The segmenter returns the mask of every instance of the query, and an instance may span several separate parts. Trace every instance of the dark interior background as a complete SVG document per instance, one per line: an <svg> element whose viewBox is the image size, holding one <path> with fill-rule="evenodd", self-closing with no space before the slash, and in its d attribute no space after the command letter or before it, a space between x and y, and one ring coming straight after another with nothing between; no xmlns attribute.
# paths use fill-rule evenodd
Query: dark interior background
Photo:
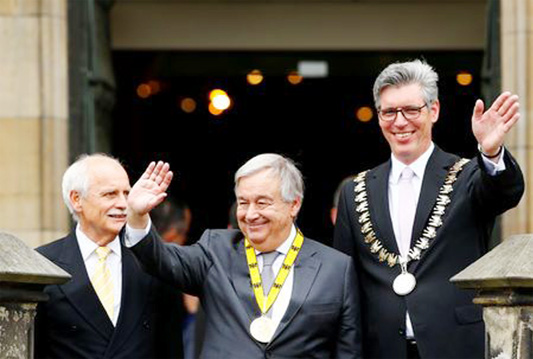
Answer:
<svg viewBox="0 0 533 359"><path fill-rule="evenodd" d="M199 52L115 51L114 64L118 91L112 133L113 153L124 162L134 183L150 160L161 159L169 162L176 175L169 192L171 197L182 199L191 207L193 220L190 238L195 241L206 228L226 228L228 221L228 211L233 201L233 176L238 167L254 155L265 152L275 152L288 156L297 162L305 178L306 188L303 208L298 219L298 225L307 236L329 244L333 230L329 217L333 194L339 182L345 177L383 162L390 155L387 143L382 139L376 115L370 122L364 123L356 120L355 109L365 105L373 108L372 87L375 77L388 63L422 57L435 67L440 77L439 83L441 107L440 118L434 129L434 140L444 150L471 157L475 150L475 139L471 133L470 119L474 103L480 93L482 51L391 52ZM302 60L324 60L329 64L329 74L326 78L306 79L297 86L288 83L286 76ZM232 108L221 116L213 116L207 110L209 90L223 88L234 101ZM151 80L159 81L161 89L158 93L142 100L136 93L137 86ZM253 69L262 70L264 81L256 87L246 83L246 74ZM196 111L189 114L180 110L180 99L191 96L197 103ZM465 87L456 84L456 74L462 70L473 74L473 83Z"/></svg>

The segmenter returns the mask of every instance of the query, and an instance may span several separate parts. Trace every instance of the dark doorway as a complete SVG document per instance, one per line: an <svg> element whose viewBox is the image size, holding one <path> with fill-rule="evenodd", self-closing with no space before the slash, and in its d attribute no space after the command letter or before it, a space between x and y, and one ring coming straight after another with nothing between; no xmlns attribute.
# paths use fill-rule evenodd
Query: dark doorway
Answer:
<svg viewBox="0 0 533 359"><path fill-rule="evenodd" d="M329 211L336 186L345 177L376 165L389 157L388 145L381 137L376 116L368 122L357 121L355 113L360 106L372 106L372 83L382 68L391 62L423 57L435 67L440 77L441 117L434 130L434 140L442 149L471 157L475 150L475 140L471 134L470 119L474 103L479 96L482 51L414 52L192 52L118 51L113 54L118 91L113 127L113 153L124 161L133 179L137 178L150 160L161 159L169 162L177 175L170 189L170 195L184 200L191 206L194 226L190 237L196 240L205 228L226 228L228 220L228 210L233 201L233 173L250 157L263 152L275 152L289 156L299 164L306 181L304 204L297 223L307 236L329 244L332 234ZM299 60L319 60L328 62L329 74L323 78L306 78L298 85L291 85L285 76L296 69ZM209 89L223 88L234 101L233 106L221 116L211 115L207 109ZM144 99L137 94L138 86L156 80L159 90ZM252 86L246 82L246 74L255 68L263 71L264 79L260 85ZM194 99L197 105L195 112L187 113L180 108L180 100L186 97ZM473 75L473 82L468 86L460 86L455 77L462 70Z"/></svg>

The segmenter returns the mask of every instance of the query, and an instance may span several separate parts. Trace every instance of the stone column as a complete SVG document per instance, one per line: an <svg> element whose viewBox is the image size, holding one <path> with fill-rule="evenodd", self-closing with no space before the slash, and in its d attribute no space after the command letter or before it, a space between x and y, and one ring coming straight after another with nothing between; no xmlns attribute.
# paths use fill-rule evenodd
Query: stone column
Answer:
<svg viewBox="0 0 533 359"><path fill-rule="evenodd" d="M0 358L17 359L28 359L33 358L33 335L34 319L36 312L37 302L48 299L42 290L46 284L62 284L69 279L70 275L30 248L17 238L6 233L0 232Z"/></svg>
<svg viewBox="0 0 533 359"><path fill-rule="evenodd" d="M524 172L526 184L533 183L533 146L533 36L533 0L500 0L501 10L501 55L502 77L502 90L507 90L519 94L521 102L521 120L509 134L505 144L515 156ZM502 226L502 238L506 238L512 234L533 232L533 199L530 186L526 186L526 191L523 199L517 208L507 212L503 217Z"/></svg>
<svg viewBox="0 0 533 359"><path fill-rule="evenodd" d="M455 276L450 280L463 289L474 289L478 292L473 302L483 306L483 317L486 329L486 348L485 359L528 359L533 358L533 259L533 234L511 236L491 251Z"/></svg>
<svg viewBox="0 0 533 359"><path fill-rule="evenodd" d="M67 65L66 0L0 0L0 85L0 160L0 227L23 238L29 246L35 246L58 237L68 229L68 215L61 201L60 184L62 174L67 165L68 151L68 118Z"/></svg>

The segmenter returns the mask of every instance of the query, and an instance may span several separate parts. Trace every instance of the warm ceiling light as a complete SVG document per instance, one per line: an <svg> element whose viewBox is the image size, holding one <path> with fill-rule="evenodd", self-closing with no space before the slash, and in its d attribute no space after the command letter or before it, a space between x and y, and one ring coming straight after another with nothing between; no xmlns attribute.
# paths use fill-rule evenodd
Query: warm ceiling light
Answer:
<svg viewBox="0 0 533 359"><path fill-rule="evenodd" d="M262 71L255 69L257 70L253 70L247 74L247 82L251 85L256 85L260 84L263 80L263 76L261 72Z"/></svg>
<svg viewBox="0 0 533 359"><path fill-rule="evenodd" d="M287 79L289 82L290 83L294 85L300 84L302 82L303 78L301 75L299 75L297 71L292 71L288 74Z"/></svg>
<svg viewBox="0 0 533 359"><path fill-rule="evenodd" d="M190 98L185 98L181 100L180 104L181 110L187 113L191 113L195 111L197 106L196 102L194 99Z"/></svg>
<svg viewBox="0 0 533 359"><path fill-rule="evenodd" d="M211 91L210 91L209 95L209 99L212 101L215 97L221 95L226 95L227 97L227 93L224 90L220 89L215 89Z"/></svg>
<svg viewBox="0 0 533 359"><path fill-rule="evenodd" d="M141 98L145 99L149 97L152 93L151 87L147 84L145 84L143 83L137 87L137 95Z"/></svg>
<svg viewBox="0 0 533 359"><path fill-rule="evenodd" d="M231 104L231 100L227 93L221 90L219 90L221 92L218 92L213 96L210 95L211 102L216 109L224 111L225 110L229 108ZM218 90L213 90L211 94L216 91Z"/></svg>
<svg viewBox="0 0 533 359"><path fill-rule="evenodd" d="M223 113L225 111L217 109L212 102L211 102L208 107L209 112L213 115L217 116Z"/></svg>
<svg viewBox="0 0 533 359"><path fill-rule="evenodd" d="M456 80L459 85L463 86L467 86L471 84L473 79L473 75L467 72L459 72L456 76Z"/></svg>
<svg viewBox="0 0 533 359"><path fill-rule="evenodd" d="M369 122L373 117L373 112L371 108L367 106L363 106L363 107L358 108L356 112L356 117L359 121L364 122Z"/></svg>

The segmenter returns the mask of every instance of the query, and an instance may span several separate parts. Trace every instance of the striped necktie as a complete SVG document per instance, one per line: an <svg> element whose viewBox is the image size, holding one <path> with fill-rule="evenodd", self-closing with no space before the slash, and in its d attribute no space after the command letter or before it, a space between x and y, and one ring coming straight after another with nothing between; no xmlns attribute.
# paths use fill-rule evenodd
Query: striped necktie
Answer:
<svg viewBox="0 0 533 359"><path fill-rule="evenodd" d="M91 280L93 287L99 298L110 319L113 320L114 308L114 299L113 284L109 268L106 263L106 260L111 250L107 247L97 247L96 252L99 259L92 277Z"/></svg>

